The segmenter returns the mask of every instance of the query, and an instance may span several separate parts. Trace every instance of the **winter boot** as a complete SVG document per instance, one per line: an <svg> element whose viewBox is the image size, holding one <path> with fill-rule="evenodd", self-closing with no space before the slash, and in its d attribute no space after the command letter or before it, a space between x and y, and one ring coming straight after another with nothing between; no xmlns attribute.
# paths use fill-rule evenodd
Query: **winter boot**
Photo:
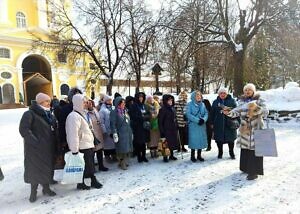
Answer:
<svg viewBox="0 0 300 214"><path fill-rule="evenodd" d="M125 161L123 160L125 159L120 159L119 163L119 167L123 170L127 170L127 166Z"/></svg>
<svg viewBox="0 0 300 214"><path fill-rule="evenodd" d="M171 150L170 148L170 153L169 160L174 160L174 161L178 159L174 156L174 154L173 150Z"/></svg>
<svg viewBox="0 0 300 214"><path fill-rule="evenodd" d="M31 193L29 199L30 202L32 203L36 201L37 197L37 192L38 184L31 184Z"/></svg>
<svg viewBox="0 0 300 214"><path fill-rule="evenodd" d="M150 152L151 157L152 159L155 158L155 150L151 149Z"/></svg>
<svg viewBox="0 0 300 214"><path fill-rule="evenodd" d="M95 176L92 176L91 179L91 187L94 188L98 189L102 188L103 185L97 180Z"/></svg>
<svg viewBox="0 0 300 214"><path fill-rule="evenodd" d="M2 171L0 167L0 181L4 179L4 176Z"/></svg>
<svg viewBox="0 0 300 214"><path fill-rule="evenodd" d="M183 152L187 152L188 151L184 146L183 144L181 150Z"/></svg>
<svg viewBox="0 0 300 214"><path fill-rule="evenodd" d="M164 156L163 159L164 162L169 162L169 160L167 156Z"/></svg>
<svg viewBox="0 0 300 214"><path fill-rule="evenodd" d="M82 183L78 183L77 185L77 189L80 190L90 190L90 187L85 184L84 181L84 179Z"/></svg>
<svg viewBox="0 0 300 214"><path fill-rule="evenodd" d="M137 152L137 157L138 163L142 163L143 162L141 152Z"/></svg>
<svg viewBox="0 0 300 214"><path fill-rule="evenodd" d="M108 171L109 169L103 165L103 151L102 149L98 151L97 150L96 154L98 162L99 167L99 171Z"/></svg>
<svg viewBox="0 0 300 214"><path fill-rule="evenodd" d="M235 159L234 148L234 143L232 142L233 143L228 143L229 151L230 158L234 160Z"/></svg>
<svg viewBox="0 0 300 214"><path fill-rule="evenodd" d="M196 162L195 153L195 149L191 149L191 160L192 162Z"/></svg>
<svg viewBox="0 0 300 214"><path fill-rule="evenodd" d="M55 192L50 189L49 184L43 184L42 187L43 185L43 190L42 191L44 195L53 196L57 195L56 194Z"/></svg>
<svg viewBox="0 0 300 214"><path fill-rule="evenodd" d="M247 180L254 180L258 178L259 177L255 174L251 175L250 174L247 176Z"/></svg>
<svg viewBox="0 0 300 214"><path fill-rule="evenodd" d="M201 161L202 163L204 160L201 156L201 151L203 150L199 149L197 151L197 160Z"/></svg>
<svg viewBox="0 0 300 214"><path fill-rule="evenodd" d="M223 153L223 144L221 142L217 142L218 152L218 159L222 159Z"/></svg>
<svg viewBox="0 0 300 214"><path fill-rule="evenodd" d="M158 158L159 156L157 149L155 149L154 152L154 158Z"/></svg>

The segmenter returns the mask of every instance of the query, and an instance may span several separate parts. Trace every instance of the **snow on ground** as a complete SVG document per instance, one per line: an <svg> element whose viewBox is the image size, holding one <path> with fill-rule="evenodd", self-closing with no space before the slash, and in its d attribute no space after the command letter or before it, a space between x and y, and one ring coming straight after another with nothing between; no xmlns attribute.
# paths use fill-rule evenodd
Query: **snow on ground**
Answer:
<svg viewBox="0 0 300 214"><path fill-rule="evenodd" d="M271 123L271 127L275 127L279 154L278 158L264 158L265 175L260 177L255 181L246 181L246 175L239 172L239 148L235 149L237 160L229 160L228 147L224 145L224 156L222 160L217 159L217 147L212 141L213 149L209 152L204 152L203 157L207 160L203 163L191 163L189 153L183 153L183 160L180 153L176 154L179 160L167 163L163 163L161 158L149 161L149 163L138 164L136 159L131 159L128 171L119 170L115 164L107 164L111 170L107 172L97 172L96 176L104 186L101 190L93 189L89 191L79 191L75 189L75 185L65 185L57 184L52 186L58 196L52 197L42 196L40 187L38 193L38 200L32 204L27 200L30 193L30 186L23 181L23 150L22 139L18 132L19 121L22 114L27 109L17 109L13 110L0 110L0 146L1 150L0 165L6 178L0 182L0 213L116 213L256 213L300 213L300 159L299 152L300 142L299 123L294 119L286 123Z"/></svg>
<svg viewBox="0 0 300 214"><path fill-rule="evenodd" d="M261 96L266 100L266 103L269 109L278 111L283 110L293 111L294 110L300 110L300 88L298 83L294 82L289 82L285 87L285 88L280 87L276 89L271 89L264 91L260 91Z"/></svg>

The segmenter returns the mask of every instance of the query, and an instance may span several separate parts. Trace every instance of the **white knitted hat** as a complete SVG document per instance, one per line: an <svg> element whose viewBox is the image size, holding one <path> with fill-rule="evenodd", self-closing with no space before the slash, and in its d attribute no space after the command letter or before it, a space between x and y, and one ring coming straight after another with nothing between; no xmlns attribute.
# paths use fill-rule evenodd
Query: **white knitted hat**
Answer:
<svg viewBox="0 0 300 214"><path fill-rule="evenodd" d="M228 93L228 89L224 87L220 87L218 91L218 94L223 93L229 94Z"/></svg>
<svg viewBox="0 0 300 214"><path fill-rule="evenodd" d="M256 88L254 84L253 83L249 83L245 85L243 89L244 92L246 89L250 89L251 90L255 93L256 92Z"/></svg>

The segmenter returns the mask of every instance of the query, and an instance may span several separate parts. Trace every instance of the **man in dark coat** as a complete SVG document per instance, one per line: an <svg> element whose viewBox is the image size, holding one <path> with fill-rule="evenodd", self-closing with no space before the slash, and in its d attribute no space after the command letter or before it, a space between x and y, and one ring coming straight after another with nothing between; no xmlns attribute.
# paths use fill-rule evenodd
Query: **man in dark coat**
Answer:
<svg viewBox="0 0 300 214"><path fill-rule="evenodd" d="M212 107L211 114L211 118L213 126L214 136L215 142L217 143L218 149L218 158L221 159L223 155L223 144L228 144L229 150L229 152L231 159L235 159L234 150L234 142L237 137L237 130L230 127L228 122L232 119L223 114L223 108L228 108L232 109L236 107L237 105L235 100L228 93L227 89L225 88L220 88L218 91L218 96L216 100L214 100Z"/></svg>
<svg viewBox="0 0 300 214"><path fill-rule="evenodd" d="M160 134L161 138L165 138L168 144L169 150L170 148L170 153L169 160L177 160L172 151L178 148L177 133L177 128L175 112L174 105L174 98L173 96L169 94L165 94L164 96L163 94L163 104L161 109L159 110L158 119ZM164 161L168 163L168 157L164 157Z"/></svg>
<svg viewBox="0 0 300 214"><path fill-rule="evenodd" d="M139 163L144 162L148 162L147 158L146 157L146 142L149 142L150 138L150 126L148 130L146 126L144 125L148 122L150 124L150 112L148 108L144 104L146 96L144 92L140 92L135 95L135 99L134 102L130 107L128 112L130 116L132 129L134 138L133 139L133 144L135 152L137 156L137 159Z"/></svg>
<svg viewBox="0 0 300 214"><path fill-rule="evenodd" d="M55 136L56 128L57 127L55 118L50 111L50 104L51 98L47 95L39 92L36 96L36 102L31 106L29 110L24 113L20 122L19 131L24 140L24 168L25 166L24 177L25 183L31 183L30 203L36 201L38 184L43 185L43 195L55 196L57 194L51 190L48 185L53 181L54 167L54 149L56 140Z"/></svg>

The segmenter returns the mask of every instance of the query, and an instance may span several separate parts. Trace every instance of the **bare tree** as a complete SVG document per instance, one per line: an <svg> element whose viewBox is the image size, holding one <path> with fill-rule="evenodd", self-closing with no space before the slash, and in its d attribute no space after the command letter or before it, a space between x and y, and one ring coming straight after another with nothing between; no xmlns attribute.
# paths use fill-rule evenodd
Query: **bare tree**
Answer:
<svg viewBox="0 0 300 214"><path fill-rule="evenodd" d="M127 54L129 63L131 67L132 71L136 77L136 92L139 92L143 68L143 66L147 64L148 58L152 51L152 45L155 38L157 21L154 22L153 15L147 8L143 1L139 1L129 0L125 5L125 11L129 21L127 26L128 30L127 39L129 45ZM159 15L158 18L159 21Z"/></svg>
<svg viewBox="0 0 300 214"><path fill-rule="evenodd" d="M124 26L127 20L124 19L123 12L124 8L121 0L108 1L106 0L90 0L86 2L75 0L72 8L78 16L76 17L71 17L70 12L71 5L69 5L63 1L49 0L48 3L52 13L50 23L53 30L48 41L38 38L37 45L52 48L56 48L74 57L83 54L87 54L92 60L94 65L90 66L92 70L91 78L99 78L102 74L108 79L107 86L107 93L111 94L112 90L114 75L121 64L128 45L124 40Z"/></svg>
<svg viewBox="0 0 300 214"><path fill-rule="evenodd" d="M242 89L244 82L244 69L245 53L250 42L262 26L270 21L280 13L282 8L278 6L284 4L280 1L258 0L249 1L249 5L245 9L241 9L239 0L234 1L222 0L211 0L213 1L208 1L210 10L213 14L209 16L199 16L199 18L193 20L196 25L193 27L193 31L188 28L181 28L165 26L185 33L190 37L196 41L194 42L198 44L219 43L225 43L230 48L232 57L233 83L234 93L238 94L242 93ZM197 70L199 59L195 59L195 69ZM194 4L195 8L204 5L202 4ZM211 36L201 36L201 33L206 33ZM201 2L200 0L196 0L191 3L197 3Z"/></svg>

